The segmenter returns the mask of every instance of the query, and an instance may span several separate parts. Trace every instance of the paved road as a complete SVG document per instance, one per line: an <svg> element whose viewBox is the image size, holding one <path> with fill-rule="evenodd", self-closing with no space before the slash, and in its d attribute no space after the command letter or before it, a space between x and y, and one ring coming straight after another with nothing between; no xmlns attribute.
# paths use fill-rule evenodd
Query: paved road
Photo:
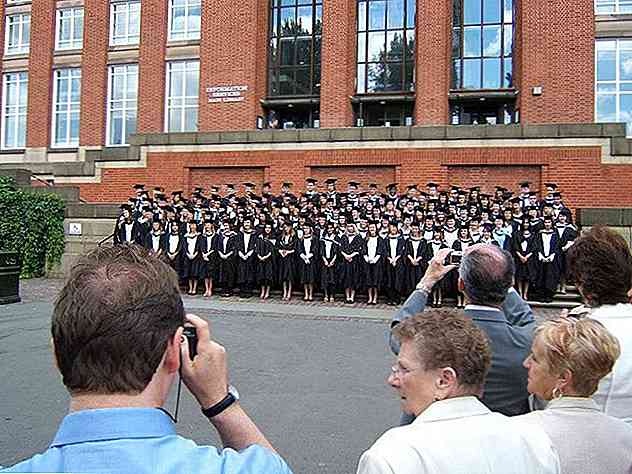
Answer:
<svg viewBox="0 0 632 474"><path fill-rule="evenodd" d="M378 312L357 311L361 318L349 318L349 309L325 311L319 307L298 306L289 314L278 314L277 305L269 305L264 313L251 311L259 305L224 303L205 303L187 299L188 308L209 319L217 339L226 346L229 354L231 378L242 394L243 404L275 446L286 457L295 473L354 473L358 457L383 431L396 423L399 416L399 403L384 382L392 359L385 346L385 323ZM46 448L66 410L68 397L54 368L49 346L49 320L52 306L50 302L27 297L25 303L0 307L0 391L0 465L7 466ZM192 397L185 392L180 409L179 433L200 443L220 445L212 428L202 417ZM167 408L173 410L173 395Z"/></svg>

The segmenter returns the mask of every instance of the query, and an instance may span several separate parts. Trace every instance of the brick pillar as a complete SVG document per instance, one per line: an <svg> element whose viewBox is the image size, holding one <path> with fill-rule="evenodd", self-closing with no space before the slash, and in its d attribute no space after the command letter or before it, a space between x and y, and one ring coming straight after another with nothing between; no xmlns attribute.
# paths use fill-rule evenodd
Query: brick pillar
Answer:
<svg viewBox="0 0 632 474"><path fill-rule="evenodd" d="M159 133L164 131L165 87L166 80L165 61L168 17L167 13L168 3L164 0L143 0L142 4L141 33L139 56L139 80L138 103L137 133Z"/></svg>
<svg viewBox="0 0 632 474"><path fill-rule="evenodd" d="M322 76L321 83L320 123L323 128L348 127L353 126L353 110L349 97L355 93L356 69L355 61L356 55L356 2L351 0L324 0L323 5L323 25L321 63Z"/></svg>
<svg viewBox="0 0 632 474"><path fill-rule="evenodd" d="M265 36L257 29L267 25L267 1L259 0L203 0L202 9L202 33L200 49L200 81L199 130L204 131L219 130L255 130L257 116L261 111L259 94L265 90L265 68L261 67L261 59L266 57L266 45ZM208 103L206 87L246 86L247 90L241 91L242 102L220 102ZM262 74L260 78L258 73L260 69Z"/></svg>
<svg viewBox="0 0 632 474"><path fill-rule="evenodd" d="M40 0L32 3L31 10L31 29L29 63L29 77L26 144L28 148L38 148L47 147L50 142L51 120L51 105L53 88L52 77L52 62L54 49L56 0Z"/></svg>
<svg viewBox="0 0 632 474"><path fill-rule="evenodd" d="M6 20L5 20L1 22L0 27L0 51L2 55L4 55L5 31L6 24ZM0 2L0 18L4 19L5 17L5 2Z"/></svg>
<svg viewBox="0 0 632 474"><path fill-rule="evenodd" d="M448 123L449 115L448 100L447 96L450 85L451 30L452 2L444 0L417 0L416 33L416 56L415 60L416 74L415 89L416 93L415 108L415 125L439 125Z"/></svg>
<svg viewBox="0 0 632 474"><path fill-rule="evenodd" d="M84 146L99 145L105 145L107 85L107 64L109 36L109 3L101 0L84 0L84 50L82 60L82 84L80 130L80 145Z"/></svg>
<svg viewBox="0 0 632 474"><path fill-rule="evenodd" d="M520 92L518 105L521 113L520 119L522 123L589 123L594 121L594 46L595 30L593 6L592 0L575 0L571 9L565 0L534 0L529 2L520 2L517 17L517 43L514 49L518 64L515 83ZM543 90L542 96L534 96L531 89L536 86L541 86Z"/></svg>

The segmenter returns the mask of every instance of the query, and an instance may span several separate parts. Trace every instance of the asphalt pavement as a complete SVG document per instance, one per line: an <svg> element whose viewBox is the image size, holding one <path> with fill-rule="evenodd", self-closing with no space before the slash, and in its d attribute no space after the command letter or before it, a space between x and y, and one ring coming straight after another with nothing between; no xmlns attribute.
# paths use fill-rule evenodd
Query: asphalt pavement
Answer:
<svg viewBox="0 0 632 474"><path fill-rule="evenodd" d="M385 382L392 359L386 347L385 333L392 308L372 309L337 306L284 305L280 302L260 303L256 300L204 300L200 298L184 298L188 310L209 319L214 337L227 348L231 381L240 391L243 406L297 474L354 473L360 455L384 431L399 422L399 401ZM47 448L67 410L68 396L56 371L50 349L50 319L53 296L59 283L42 281L23 284L24 302L0 307L0 427L0 464L6 467ZM205 420L192 396L184 388L177 431L201 444L221 445L213 427ZM173 413L175 402L174 389L166 408Z"/></svg>

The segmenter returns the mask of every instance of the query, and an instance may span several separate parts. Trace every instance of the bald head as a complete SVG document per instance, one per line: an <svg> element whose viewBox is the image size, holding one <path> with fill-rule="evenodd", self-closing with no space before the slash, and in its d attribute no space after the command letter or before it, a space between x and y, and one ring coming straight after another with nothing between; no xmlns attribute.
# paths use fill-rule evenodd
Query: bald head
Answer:
<svg viewBox="0 0 632 474"><path fill-rule="evenodd" d="M490 244L477 244L468 248L463 256L459 271L459 276L463 286L463 290L470 303L489 306L501 306L513 281L515 267L511 255L497 246Z"/></svg>

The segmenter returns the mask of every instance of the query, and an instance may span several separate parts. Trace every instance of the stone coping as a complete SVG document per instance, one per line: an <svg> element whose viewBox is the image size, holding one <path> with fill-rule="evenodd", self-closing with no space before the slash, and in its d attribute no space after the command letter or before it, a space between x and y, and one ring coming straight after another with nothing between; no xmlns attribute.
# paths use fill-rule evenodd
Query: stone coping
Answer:
<svg viewBox="0 0 632 474"><path fill-rule="evenodd" d="M632 227L632 208L581 208L577 210L577 222L580 227L589 227L599 224L614 227Z"/></svg>

